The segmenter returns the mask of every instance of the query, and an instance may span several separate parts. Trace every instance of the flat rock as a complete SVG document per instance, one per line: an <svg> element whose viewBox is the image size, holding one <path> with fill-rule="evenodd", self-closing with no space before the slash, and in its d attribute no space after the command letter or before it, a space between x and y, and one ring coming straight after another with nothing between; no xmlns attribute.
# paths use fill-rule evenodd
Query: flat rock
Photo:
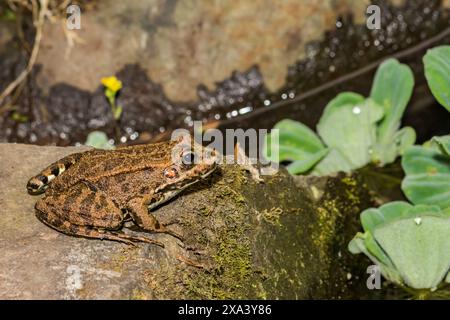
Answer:
<svg viewBox="0 0 450 320"><path fill-rule="evenodd" d="M131 248L120 243L92 240L67 236L59 233L41 223L34 215L34 207L37 197L29 195L26 190L27 180L49 164L71 153L83 151L88 148L74 147L65 148L55 147L43 147L15 144L0 144L0 209L0 225L2 229L0 236L0 299L72 299L83 298L106 299L131 298L141 288L137 278L132 276L136 269L143 265L147 267L153 263L147 259L148 250L164 251L157 246ZM124 260L124 257L131 255L133 259Z"/></svg>

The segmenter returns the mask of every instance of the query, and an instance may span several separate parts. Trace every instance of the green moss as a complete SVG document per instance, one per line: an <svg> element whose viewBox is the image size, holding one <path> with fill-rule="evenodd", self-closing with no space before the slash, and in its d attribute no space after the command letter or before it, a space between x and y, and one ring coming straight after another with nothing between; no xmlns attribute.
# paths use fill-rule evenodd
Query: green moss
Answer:
<svg viewBox="0 0 450 320"><path fill-rule="evenodd" d="M16 13L8 8L6 8L0 16L0 21L9 22L16 21L17 19Z"/></svg>
<svg viewBox="0 0 450 320"><path fill-rule="evenodd" d="M213 211L213 209L212 208L208 206L204 206L204 207L199 208L200 213L204 216L207 217L211 215Z"/></svg>
<svg viewBox="0 0 450 320"><path fill-rule="evenodd" d="M283 212L284 211L280 208L278 207L274 207L269 210L266 209L262 211L262 216L266 222L276 226L281 226L280 219L280 217Z"/></svg>
<svg viewBox="0 0 450 320"><path fill-rule="evenodd" d="M224 278L233 279L239 282L245 279L250 274L251 270L250 249L247 243L241 241L243 239L232 239L227 236L222 238L222 240L219 244L217 255L212 256L217 264L217 268ZM236 286L240 286L237 283Z"/></svg>
<svg viewBox="0 0 450 320"><path fill-rule="evenodd" d="M213 299L235 299L247 297L245 290L251 288L250 280L253 275L250 242L247 231L250 226L247 218L249 209L246 204L245 197L235 190L241 190L241 184L247 181L241 170L236 169L229 172L220 182L216 183L207 191L218 200L217 206L199 206L199 215L211 220L211 229L216 225L228 225L227 229L218 228L216 235L212 238L205 236L204 230L195 230L199 226L194 215L189 223L195 237L195 243L206 245L211 259L208 270L191 270L183 274L182 282L185 287L188 298ZM227 208L221 207L223 198L227 198ZM230 206L230 199L232 199L233 206ZM226 209L227 214L223 214Z"/></svg>
<svg viewBox="0 0 450 320"><path fill-rule="evenodd" d="M339 211L336 205L335 200L326 200L321 206L317 208L316 212L318 216L318 226L315 230L313 236L313 243L319 248L321 256L325 257L329 246L332 242L332 240L335 236L335 224L336 220L339 215Z"/></svg>
<svg viewBox="0 0 450 320"><path fill-rule="evenodd" d="M134 289L130 298L132 300L148 300L148 295L144 292L138 289Z"/></svg>
<svg viewBox="0 0 450 320"><path fill-rule="evenodd" d="M188 291L189 298L214 299L236 299L245 297L244 289L249 287L248 282L252 275L252 269L251 254L248 240L245 236L241 227L237 227L231 232L223 233L212 246L214 254L212 255L213 263L212 269L207 271L199 270L190 274L184 274L183 281Z"/></svg>
<svg viewBox="0 0 450 320"><path fill-rule="evenodd" d="M347 187L345 190L347 200L349 200L350 201L352 205L356 205L360 203L360 199L358 195L358 182L352 177L345 177L341 180Z"/></svg>

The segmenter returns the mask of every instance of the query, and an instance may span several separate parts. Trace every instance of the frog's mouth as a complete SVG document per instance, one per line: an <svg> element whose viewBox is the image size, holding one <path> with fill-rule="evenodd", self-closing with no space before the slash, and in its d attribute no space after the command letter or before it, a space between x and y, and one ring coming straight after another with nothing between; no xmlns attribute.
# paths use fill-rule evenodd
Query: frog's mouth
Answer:
<svg viewBox="0 0 450 320"><path fill-rule="evenodd" d="M154 200L148 205L148 209L151 211L157 208L163 204L167 202L176 196L181 192L192 185L206 178L214 172L217 166L214 166L211 170L191 181L187 183L180 187L175 187L176 185L169 186L170 189L163 189L159 190L157 194L158 196L153 198Z"/></svg>

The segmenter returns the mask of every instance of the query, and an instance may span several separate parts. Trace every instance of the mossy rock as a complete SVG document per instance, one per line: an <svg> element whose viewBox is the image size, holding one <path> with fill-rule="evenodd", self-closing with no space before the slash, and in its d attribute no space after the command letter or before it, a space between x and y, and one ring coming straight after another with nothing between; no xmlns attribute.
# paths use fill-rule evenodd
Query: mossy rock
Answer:
<svg viewBox="0 0 450 320"><path fill-rule="evenodd" d="M51 162L63 156L81 150L76 148L42 147L0 143L0 155L2 166L0 173L0 204L2 208L0 246L3 254L0 258L0 271L3 280L0 284L0 298L77 299L93 298L138 299L303 299L355 298L366 279L354 280L363 274L368 262L357 256L351 256L346 249L348 242L359 228L359 212L372 205L368 190L359 177L341 174L334 177L293 177L283 170L272 176L264 176L264 183L253 180L251 174L241 167L233 165L221 166L211 178L194 186L155 212L160 222L182 234L186 240L182 242L166 234L151 235L165 244L165 248L144 244L132 247L119 243L71 237L59 233L45 226L34 217L34 204L38 198L27 195L25 186L27 179ZM133 228L130 232L142 232Z"/></svg>

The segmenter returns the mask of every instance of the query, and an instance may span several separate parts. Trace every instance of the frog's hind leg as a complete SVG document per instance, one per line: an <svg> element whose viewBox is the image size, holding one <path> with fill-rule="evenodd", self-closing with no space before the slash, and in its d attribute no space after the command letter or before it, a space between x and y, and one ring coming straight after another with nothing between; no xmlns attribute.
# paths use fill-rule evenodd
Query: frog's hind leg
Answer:
<svg viewBox="0 0 450 320"><path fill-rule="evenodd" d="M38 194L44 192L50 182L65 171L72 165L78 161L82 157L82 153L74 153L63 158L53 163L38 174L30 179L27 184L27 189L29 193L34 194Z"/></svg>
<svg viewBox="0 0 450 320"><path fill-rule="evenodd" d="M125 234L119 230L123 227L124 220L123 213L105 193L99 190L94 191L83 183L79 183L61 194L48 195L38 201L35 206L37 218L47 225L65 234L90 238L110 240L133 244L133 242L145 242L154 244L164 247L161 243L150 238Z"/></svg>
<svg viewBox="0 0 450 320"><path fill-rule="evenodd" d="M116 241L135 246L135 242L144 242L158 245L159 246L164 247L164 245L157 241L149 238L129 235L124 233L87 226L80 226L67 221L61 220L59 216L53 214L49 214L41 211L37 211L36 215L40 221L52 228L67 235L95 239Z"/></svg>

